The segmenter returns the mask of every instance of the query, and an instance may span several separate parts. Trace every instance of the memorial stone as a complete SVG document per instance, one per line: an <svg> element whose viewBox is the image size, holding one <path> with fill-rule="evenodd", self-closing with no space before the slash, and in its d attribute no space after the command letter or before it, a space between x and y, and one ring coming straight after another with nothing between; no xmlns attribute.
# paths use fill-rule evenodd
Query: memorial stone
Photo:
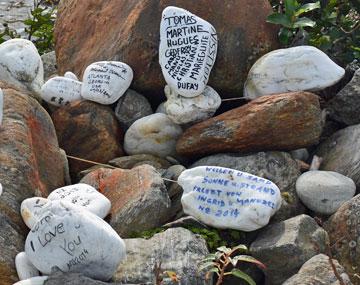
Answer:
<svg viewBox="0 0 360 285"><path fill-rule="evenodd" d="M21 203L21 215L25 224L31 229L38 221L40 216L41 216L44 209L48 203L49 201L48 199L40 197L34 197L26 199Z"/></svg>

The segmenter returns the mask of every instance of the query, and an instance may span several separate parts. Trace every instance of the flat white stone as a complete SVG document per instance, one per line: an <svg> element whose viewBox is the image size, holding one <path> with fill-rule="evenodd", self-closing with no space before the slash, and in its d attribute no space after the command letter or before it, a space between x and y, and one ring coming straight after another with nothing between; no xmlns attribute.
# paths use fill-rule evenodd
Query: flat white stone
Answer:
<svg viewBox="0 0 360 285"><path fill-rule="evenodd" d="M297 194L306 207L317 213L328 215L335 213L340 206L352 198L356 191L356 186L353 180L339 173L331 171L309 171L304 173L297 179L296 186L296 190Z"/></svg>
<svg viewBox="0 0 360 285"><path fill-rule="evenodd" d="M323 51L311 46L300 46L291 48L275 50L263 56L254 64L249 72L247 80L244 89L244 96L253 99L262 96L277 93L281 93L295 91L319 91L336 83L345 75L345 70L332 61Z"/></svg>
<svg viewBox="0 0 360 285"><path fill-rule="evenodd" d="M227 168L211 166L201 166L183 171L178 179L178 183L184 190L181 201L185 213L192 216L205 224L222 229L234 229L244 231L254 231L267 225L272 215L280 208L282 199L279 188L272 182L266 179L247 173Z"/></svg>
<svg viewBox="0 0 360 285"><path fill-rule="evenodd" d="M169 86L165 86L165 93L167 100L164 105L166 113L173 122L179 124L183 124L199 122L207 119L212 117L221 104L221 98L215 90L211 86L206 86L204 92L196 97L188 98L182 96L173 91Z"/></svg>
<svg viewBox="0 0 360 285"><path fill-rule="evenodd" d="M13 284L14 285L43 285L48 278L48 276L37 276L39 277L34 277L24 280L22 280Z"/></svg>
<svg viewBox="0 0 360 285"><path fill-rule="evenodd" d="M211 24L186 10L176 7L169 6L163 10L160 28L160 37L159 60L165 80L172 90L181 95L187 97L194 97L203 93L209 79L210 73L216 59L218 42L216 30Z"/></svg>
<svg viewBox="0 0 360 285"><path fill-rule="evenodd" d="M43 85L44 75L43 64L40 56L35 46L31 41L23 39L13 39L6 41L0 45L0 80L8 83L22 89L26 89L40 95L41 86Z"/></svg>
<svg viewBox="0 0 360 285"><path fill-rule="evenodd" d="M55 200L50 202L50 206L46 208L39 222L32 228L27 237L25 244L25 252L31 262L44 274L51 274L51 269L55 266L64 272L77 272L94 279L106 281L110 279L116 270L121 260L125 258L126 253L125 244L112 227L99 217L84 209L62 200Z"/></svg>
<svg viewBox="0 0 360 285"><path fill-rule="evenodd" d="M79 81L78 77L72 72L71 71L67 71L66 73L65 71L64 77L75 80L75 81Z"/></svg>
<svg viewBox="0 0 360 285"><path fill-rule="evenodd" d="M178 125L172 122L167 115L160 113L156 113L142 118L134 122L126 132L124 140L124 148L128 155L141 154L152 154L159 157L176 156L176 143L182 132L182 128Z"/></svg>
<svg viewBox="0 0 360 285"><path fill-rule="evenodd" d="M57 76L48 80L42 87L41 92L41 96L43 100L55 106L64 106L70 103L75 101L82 100L81 91L82 83L79 81L64 77Z"/></svg>
<svg viewBox="0 0 360 285"><path fill-rule="evenodd" d="M126 91L129 88L133 78L133 72L130 66L124 63L115 61L103 61L93 63L86 68L83 77L83 84L81 93L83 98L89 100L105 105L112 104L118 100Z"/></svg>
<svg viewBox="0 0 360 285"><path fill-rule="evenodd" d="M3 115L3 110L4 106L3 101L4 101L3 92L1 88L0 89L0 126L2 125ZM1 196L1 192L0 194Z"/></svg>
<svg viewBox="0 0 360 285"><path fill-rule="evenodd" d="M21 203L21 210L20 208L22 219L23 217L24 222L30 229L39 221L39 217L41 217L43 210L43 209L49 202L49 200L45 198L39 197L34 197L26 199Z"/></svg>
<svg viewBox="0 0 360 285"><path fill-rule="evenodd" d="M82 207L96 215L102 218L106 217L110 211L111 207L111 203L109 199L99 192L93 187L87 184L83 183L76 184L67 186L52 191L48 197L49 200L64 200L78 206Z"/></svg>
<svg viewBox="0 0 360 285"><path fill-rule="evenodd" d="M25 252L21 252L16 255L15 260L15 265L19 279L19 280L23 280L38 276L40 275L40 273L38 269L31 263L27 256Z"/></svg>

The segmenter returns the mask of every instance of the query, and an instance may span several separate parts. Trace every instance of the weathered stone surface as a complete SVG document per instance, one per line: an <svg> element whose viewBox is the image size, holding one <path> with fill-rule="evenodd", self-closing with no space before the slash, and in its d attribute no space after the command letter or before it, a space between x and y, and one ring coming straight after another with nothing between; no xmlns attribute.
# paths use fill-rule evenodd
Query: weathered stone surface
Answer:
<svg viewBox="0 0 360 285"><path fill-rule="evenodd" d="M353 285L343 267L339 264L337 260L333 259L331 260L335 266L337 272L340 276L343 282L344 283L340 283L340 282L335 274L330 262L330 260L328 256L324 254L318 254L310 259L304 263L299 272L284 282L283 285L342 285Z"/></svg>
<svg viewBox="0 0 360 285"><path fill-rule="evenodd" d="M129 128L135 121L141 118L152 114L153 112L150 104L146 98L142 95L130 89L128 89L122 97L118 100L117 105L115 111L115 115L123 129L125 130Z"/></svg>
<svg viewBox="0 0 360 285"><path fill-rule="evenodd" d="M20 214L20 205L23 200L35 195L46 196L51 190L64 185L64 174L61 157L54 127L49 116L36 100L27 95L8 87L0 81L0 86L4 93L4 112L3 123L0 129L0 179L3 189L0 201L0 246L1 250L0 259L0 284L12 284L18 280L14 264L15 255L23 250L24 237L28 229L22 221Z"/></svg>
<svg viewBox="0 0 360 285"><path fill-rule="evenodd" d="M167 115L161 113L157 113L142 118L133 123L127 131L124 140L124 148L127 154L131 155L138 154L150 154L161 157L172 156L176 156L176 142L182 133L182 128L178 125L172 122Z"/></svg>
<svg viewBox="0 0 360 285"><path fill-rule="evenodd" d="M30 261L27 256L25 252L21 252L16 255L15 262L16 269L19 279L22 280L28 279L33 277L40 276L40 272L39 271Z"/></svg>
<svg viewBox="0 0 360 285"><path fill-rule="evenodd" d="M0 128L2 124L3 114L4 110L2 109L4 108L3 103L4 99L3 98L3 92L0 87Z"/></svg>
<svg viewBox="0 0 360 285"><path fill-rule="evenodd" d="M44 71L44 80L46 80L46 82L49 78L57 73L57 69L56 56L55 51L51 51L51 52L43 54L41 57L43 63Z"/></svg>
<svg viewBox="0 0 360 285"><path fill-rule="evenodd" d="M356 186L352 179L333 171L308 171L299 177L296 183L296 192L301 200L308 208L317 213L328 215L335 213L338 208L344 203L352 198L356 191Z"/></svg>
<svg viewBox="0 0 360 285"><path fill-rule="evenodd" d="M323 158L320 168L322 170L334 171L342 174L352 179L358 188L360 187L360 154L359 150L360 146L360 124L358 125L354 125L338 131L322 143L320 145L315 154Z"/></svg>
<svg viewBox="0 0 360 285"><path fill-rule="evenodd" d="M155 113L161 113L166 114L165 103L166 102L162 102L157 108Z"/></svg>
<svg viewBox="0 0 360 285"><path fill-rule="evenodd" d="M359 284L359 280L358 275L360 267L360 241L359 237L360 229L360 195L358 195L342 205L335 214L334 213L325 224L325 228L329 234L333 257L336 258L345 269L354 284Z"/></svg>
<svg viewBox="0 0 360 285"><path fill-rule="evenodd" d="M97 104L93 102L85 101L81 102L77 101L57 110L51 115L55 126L59 141L60 146L70 155L102 163L106 163L113 158L123 155L121 143L123 135L122 131L110 107ZM82 170L87 169L90 165L86 163L73 160L69 160L70 170L73 177Z"/></svg>
<svg viewBox="0 0 360 285"><path fill-rule="evenodd" d="M299 149L290 151L290 155L291 155L293 159L295 159L303 161L307 161L309 158L309 153L307 149L306 148L303 148Z"/></svg>
<svg viewBox="0 0 360 285"><path fill-rule="evenodd" d="M299 46L285 49L275 50L261 57L252 67L249 72L247 80L244 87L244 96L253 99L261 96L279 93L298 91L318 91L335 84L344 76L345 70L332 61L323 51L311 46Z"/></svg>
<svg viewBox="0 0 360 285"><path fill-rule="evenodd" d="M189 156L195 156L223 152L250 152L270 150L289 150L296 149L312 145L318 142L322 129L321 114L318 97L312 93L302 92L296 92L268 96L264 96L247 104L195 125L186 130L177 143L177 151L180 155Z"/></svg>
<svg viewBox="0 0 360 285"><path fill-rule="evenodd" d="M77 74L81 74L87 65L98 60L120 60L130 65L134 71L133 89L147 96L151 102L160 103L163 99L162 92L165 84L158 61L159 41L159 31L162 11L168 6L177 6L185 9L211 23L218 31L219 47L216 63L212 71L209 84L223 96L231 96L241 94L248 70L257 58L269 51L277 47L277 28L273 25L266 23L266 18L272 11L269 2L265 0L254 1L250 0L232 1L227 3L214 1L202 0L195 1L183 0L165 0L161 1L151 0L146 2L113 0L106 2L94 0L70 0L61 2L55 28L56 48L60 72L71 70ZM99 22L99 14L103 20Z"/></svg>
<svg viewBox="0 0 360 285"><path fill-rule="evenodd" d="M275 285L280 284L296 273L305 262L312 257L320 253L325 252L326 245L328 242L328 236L325 230L318 226L314 219L306 215L300 215L282 222L268 226L263 230L255 241L251 245L250 250L253 256L262 261L267 267L267 275L271 283Z"/></svg>
<svg viewBox="0 0 360 285"><path fill-rule="evenodd" d="M360 124L360 118L359 114L360 104L360 68L355 73L352 79L337 95L329 101L327 105L327 109L329 112L329 117L336 121L347 125L351 125Z"/></svg>
<svg viewBox="0 0 360 285"><path fill-rule="evenodd" d="M152 166L157 169L165 169L171 166L170 162L162 158L155 156L147 154L137 154L139 155L125 156L113 159L108 163L111 165L124 169L131 169L135 167L140 165L147 164Z"/></svg>
<svg viewBox="0 0 360 285"><path fill-rule="evenodd" d="M79 81L79 79L73 72L69 71L68 71L64 73L64 77L67 78L74 80Z"/></svg>
<svg viewBox="0 0 360 285"><path fill-rule="evenodd" d="M297 163L292 159L288 153L282 152L260 152L249 155L243 155L235 153L219 154L205 157L194 163L191 167L210 165L230 168L254 174L254 175L265 178L276 184L279 188L283 197L281 207L275 214L272 219L272 221L282 221L297 215L304 213L305 209L302 205L296 193L295 185L297 178L301 175Z"/></svg>
<svg viewBox="0 0 360 285"><path fill-rule="evenodd" d="M113 280L118 281L132 283L146 283L155 284L154 267L160 264L162 271L174 271L181 279L181 285L208 285L212 283L211 280L207 281L204 280L204 275L198 273L198 262L208 254L208 250L205 241L202 237L198 236L183 228L174 228L155 235L150 239L146 240L141 238L135 239L124 239L127 250L127 259L120 264ZM175 284L169 280L165 280L164 285Z"/></svg>
<svg viewBox="0 0 360 285"><path fill-rule="evenodd" d="M122 237L126 237L135 232L139 232L161 226L169 218L170 200L160 174L156 172L154 168L148 165L142 165L130 170L116 169L111 170L102 168L94 171L84 177L81 182L91 185L97 189L102 193L110 200L112 205L111 212L110 224Z"/></svg>

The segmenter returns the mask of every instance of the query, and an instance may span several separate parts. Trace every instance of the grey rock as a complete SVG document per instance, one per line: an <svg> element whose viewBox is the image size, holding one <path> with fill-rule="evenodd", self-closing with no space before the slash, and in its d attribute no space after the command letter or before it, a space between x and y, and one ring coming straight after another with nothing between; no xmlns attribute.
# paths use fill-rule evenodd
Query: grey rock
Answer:
<svg viewBox="0 0 360 285"><path fill-rule="evenodd" d="M338 208L344 203L353 197L356 191L356 186L352 179L333 171L308 171L299 177L296 183L296 190L298 195L301 200L308 208L317 213L328 215L335 213Z"/></svg>
<svg viewBox="0 0 360 285"><path fill-rule="evenodd" d="M129 128L135 121L141 118L149 115L153 113L151 106L147 99L142 95L130 89L128 89L122 97L118 100L117 105L115 111L115 115L123 129L125 130Z"/></svg>
<svg viewBox="0 0 360 285"><path fill-rule="evenodd" d="M320 170L326 170L340 173L352 179L358 188L360 187L360 125L354 125L338 131L329 138L320 144L316 152L316 155L323 158L320 168Z"/></svg>
<svg viewBox="0 0 360 285"><path fill-rule="evenodd" d="M158 233L148 240L140 238L134 239L124 239L127 250L127 259L120 264L117 271L114 276L115 281L131 283L144 283L148 282L152 284L156 284L154 281L154 266L161 264L161 272L166 271L174 271L181 279L181 285L203 285L212 284L212 282L204 280L204 275L198 273L198 262L208 254L208 250L205 241L202 237L198 236L183 228L171 228L162 233ZM168 280L164 280L164 285L175 284Z"/></svg>
<svg viewBox="0 0 360 285"><path fill-rule="evenodd" d="M319 253L325 252L326 245L328 244L328 236L325 230L318 226L314 219L306 215L300 215L279 223L271 225L264 229L257 238L251 245L250 250L253 255L267 266L268 277L271 283L275 285L280 284L296 273L303 264L309 259Z"/></svg>
<svg viewBox="0 0 360 285"><path fill-rule="evenodd" d="M51 51L42 55L41 58L43 62L44 70L44 78L46 82L50 77L51 77L57 74L57 67L56 56L55 51Z"/></svg>
<svg viewBox="0 0 360 285"><path fill-rule="evenodd" d="M68 159L66 153L63 149L60 148L60 153L63 159L64 172L64 176L66 185L68 185L72 184L71 181L71 179L69 165Z"/></svg>
<svg viewBox="0 0 360 285"><path fill-rule="evenodd" d="M165 106L165 102L162 102L157 108L155 112L156 113L160 113L167 114L166 111Z"/></svg>
<svg viewBox="0 0 360 285"><path fill-rule="evenodd" d="M305 209L296 194L295 185L297 179L301 174L297 163L291 158L290 154L283 152L259 152L251 155L243 155L235 153L219 154L214 155L203 158L193 164L191 167L202 166L218 166L230 168L241 171L247 172L270 180L278 186L283 196L282 205L279 211L273 216L272 221L278 221L285 220L299 214L304 213Z"/></svg>
<svg viewBox="0 0 360 285"><path fill-rule="evenodd" d="M190 226L198 228L208 228L208 226L195 219L194 217L190 216L186 216L169 223L163 225L163 228L173 228L182 227L186 228L186 227Z"/></svg>
<svg viewBox="0 0 360 285"><path fill-rule="evenodd" d="M307 161L309 158L309 153L307 149L305 148L300 148L302 149L298 149L296 150L290 151L290 155L291 155L293 159L295 159L303 161Z"/></svg>
<svg viewBox="0 0 360 285"><path fill-rule="evenodd" d="M327 109L328 109L330 118L338 122L342 123L346 125L354 125L360 123L359 108L360 110L360 68L355 73L351 81L337 94L328 103Z"/></svg>
<svg viewBox="0 0 360 285"><path fill-rule="evenodd" d="M110 165L124 169L131 169L135 167L140 165L147 164L152 166L157 169L166 169L172 165L167 161L168 160L153 155L147 154L139 154L137 155L125 156L112 159L109 163Z"/></svg>
<svg viewBox="0 0 360 285"><path fill-rule="evenodd" d="M345 271L343 267L339 264L337 260L333 259L331 260L335 266L338 273L344 283L340 283L331 266L330 259L327 255L323 254L318 254L310 259L306 262L304 264L299 271L299 272L284 282L283 285L342 285L350 285L352 284L347 273Z"/></svg>

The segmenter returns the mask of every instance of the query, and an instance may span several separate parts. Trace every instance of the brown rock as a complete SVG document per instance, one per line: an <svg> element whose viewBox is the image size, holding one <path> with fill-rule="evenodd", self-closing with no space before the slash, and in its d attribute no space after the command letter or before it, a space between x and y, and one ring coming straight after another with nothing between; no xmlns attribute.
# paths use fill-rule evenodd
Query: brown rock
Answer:
<svg viewBox="0 0 360 285"><path fill-rule="evenodd" d="M261 97L247 104L200 123L190 128L184 132L177 144L177 151L180 155L189 156L226 152L251 152L271 150L291 150L309 146L317 143L319 139L322 129L321 112L317 95L307 92L293 92L281 94Z"/></svg>
<svg viewBox="0 0 360 285"><path fill-rule="evenodd" d="M266 23L266 17L272 12L268 0L229 0L225 2L220 0L199 0L195 1L187 0L149 0L145 1L119 0L100 1L96 0L63 0L60 5L55 29L56 51L60 74L70 69L80 76L89 63L100 60L121 60L130 65L134 71L133 89L148 96L151 101L160 103L160 96L155 94L163 94L164 81L158 61L159 35L159 30L162 10L168 6L176 6L184 8L210 22L217 30L219 42L218 56L208 84L224 96L241 94L248 71L257 58L269 51L277 47L277 28L273 25Z"/></svg>
<svg viewBox="0 0 360 285"><path fill-rule="evenodd" d="M170 201L165 185L160 175L152 166L146 165L142 165L130 170L101 168L94 171L84 177L81 182L91 185L97 189L102 193L110 200L112 205L111 212L110 225L118 232L121 237L128 237L133 233L155 228L160 226L167 221L169 213Z"/></svg>
<svg viewBox="0 0 360 285"><path fill-rule="evenodd" d="M20 204L24 199L34 196L46 196L54 189L65 185L63 159L58 146L55 130L50 117L37 101L26 94L11 88L0 82L0 86L4 93L4 114L3 123L0 127L0 181L3 187L3 193L0 198L0 284L14 284L18 279L14 264L14 260L17 253L23 250L24 242L28 229L23 222L20 213Z"/></svg>
<svg viewBox="0 0 360 285"><path fill-rule="evenodd" d="M142 164L147 164L152 166L157 169L166 169L170 167L172 165L167 160L153 155L147 154L137 154L139 155L125 156L112 159L114 160L109 161L109 164L116 167L124 169L131 169L137 166L144 165Z"/></svg>
<svg viewBox="0 0 360 285"><path fill-rule="evenodd" d="M106 163L110 160L123 154L121 143L123 139L123 134L113 112L110 107L87 101L79 101L58 109L52 115L52 117L58 137L60 146L65 150L68 155L74 156L102 163ZM70 159L70 174L75 178L77 173L94 165Z"/></svg>

